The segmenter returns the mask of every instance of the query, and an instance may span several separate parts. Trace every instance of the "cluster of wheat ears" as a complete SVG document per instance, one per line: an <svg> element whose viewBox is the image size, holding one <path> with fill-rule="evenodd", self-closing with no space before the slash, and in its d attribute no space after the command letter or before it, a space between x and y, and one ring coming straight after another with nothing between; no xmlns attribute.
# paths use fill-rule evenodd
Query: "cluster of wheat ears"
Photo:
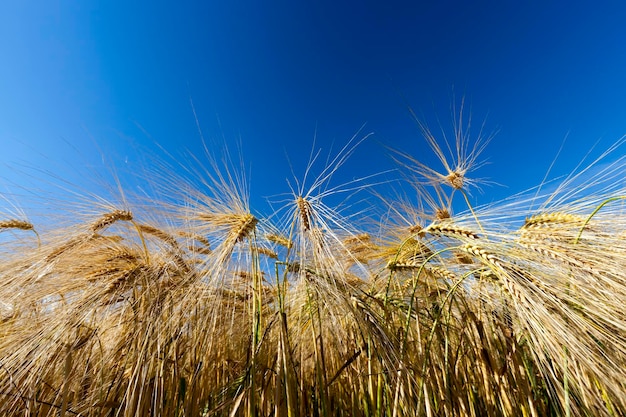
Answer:
<svg viewBox="0 0 626 417"><path fill-rule="evenodd" d="M444 166L439 172L411 158L403 158L417 199L382 198L380 217L365 212L349 213L324 205L327 198L338 191L327 184L353 148L348 146L327 166L309 188L298 185L278 214L264 218L251 212L245 190L235 175L210 171L201 187L177 180L178 199L120 204L95 203L82 222L36 225L24 219L6 217L0 223L0 414L10 416L305 416L473 416L626 416L626 217L623 158L581 169L544 192L537 191L483 207L471 207L468 189L483 141L469 147L467 130L455 127L455 146L441 147L426 129L425 136ZM451 156L441 149L456 149Z"/></svg>

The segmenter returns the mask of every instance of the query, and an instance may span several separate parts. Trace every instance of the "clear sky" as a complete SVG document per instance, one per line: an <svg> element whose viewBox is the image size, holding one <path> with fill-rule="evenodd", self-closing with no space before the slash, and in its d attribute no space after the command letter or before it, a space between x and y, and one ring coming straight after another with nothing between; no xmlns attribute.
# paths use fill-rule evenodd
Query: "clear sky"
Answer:
<svg viewBox="0 0 626 417"><path fill-rule="evenodd" d="M286 179L301 175L314 142L324 155L343 146L356 133L360 137L373 132L338 174L336 184L393 167L384 145L404 151L425 162L436 164L408 111L408 105L435 130L451 124L451 104L463 98L477 128L485 120L486 132L498 131L483 156L491 163L476 174L504 185L484 188L483 202L539 184L567 135L555 174L569 172L597 140L605 148L626 133L626 2L475 1L366 1L358 2L316 1L178 1L7 0L0 5L0 193L28 183L30 175L45 177L50 173L80 184L82 168L115 165L132 172L142 152L157 152L157 145L172 153L200 152L201 144L191 100L205 139L211 148L214 139L227 141L235 152L239 145L250 183L253 206L263 204L263 198L289 191Z"/></svg>

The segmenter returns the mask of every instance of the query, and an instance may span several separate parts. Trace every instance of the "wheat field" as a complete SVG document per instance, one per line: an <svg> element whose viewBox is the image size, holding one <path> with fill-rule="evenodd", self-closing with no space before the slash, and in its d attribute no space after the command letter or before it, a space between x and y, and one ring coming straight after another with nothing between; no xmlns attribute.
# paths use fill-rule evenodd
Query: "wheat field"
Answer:
<svg viewBox="0 0 626 417"><path fill-rule="evenodd" d="M336 155L314 180L299 179L284 204L269 216L254 214L241 175L224 167L204 174L201 185L180 178L162 182L164 199L126 198L119 204L94 199L44 224L32 224L26 216L0 218L0 416L487 416L626 416L626 215L625 160L616 152L623 138L599 160L550 185L490 205L473 207L468 196L476 182L472 175L486 141L471 141L464 130L455 128L454 155L424 127L423 133L444 168L438 171L403 153L395 153L415 198L377 196L378 213L352 212L326 205L327 198L341 189L327 185L353 149L353 142ZM344 185L367 193L367 183Z"/></svg>

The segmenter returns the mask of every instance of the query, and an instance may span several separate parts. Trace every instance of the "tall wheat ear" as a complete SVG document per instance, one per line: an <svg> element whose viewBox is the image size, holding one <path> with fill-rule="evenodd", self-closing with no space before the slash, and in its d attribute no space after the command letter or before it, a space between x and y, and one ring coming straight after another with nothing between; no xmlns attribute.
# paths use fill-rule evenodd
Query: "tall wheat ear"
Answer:
<svg viewBox="0 0 626 417"><path fill-rule="evenodd" d="M441 163L443 171L437 170L431 167L402 151L394 151L399 157L398 162L424 179L431 185L443 185L448 186L455 190L462 190L466 191L470 188L478 186L483 180L473 178L468 175L485 164L478 159L494 135L485 135L483 124L476 135L472 134L471 116L465 119L464 109L465 105L463 98L459 110L452 108L453 120L453 144L449 139L445 129L441 128L441 140L437 139L427 125L416 116L412 109L409 109L423 136L437 159Z"/></svg>

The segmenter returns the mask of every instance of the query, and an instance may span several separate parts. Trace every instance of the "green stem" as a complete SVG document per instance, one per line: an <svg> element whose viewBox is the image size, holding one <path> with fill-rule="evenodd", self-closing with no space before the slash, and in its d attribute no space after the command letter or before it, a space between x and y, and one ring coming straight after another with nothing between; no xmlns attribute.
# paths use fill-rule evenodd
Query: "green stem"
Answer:
<svg viewBox="0 0 626 417"><path fill-rule="evenodd" d="M577 244L579 241L585 228L595 214L603 207L607 204L614 201L626 199L626 196L616 196L618 197L613 197L608 199L604 201L598 206L594 210L588 217L584 223L581 227L579 232L575 240L574 239L574 244Z"/></svg>

